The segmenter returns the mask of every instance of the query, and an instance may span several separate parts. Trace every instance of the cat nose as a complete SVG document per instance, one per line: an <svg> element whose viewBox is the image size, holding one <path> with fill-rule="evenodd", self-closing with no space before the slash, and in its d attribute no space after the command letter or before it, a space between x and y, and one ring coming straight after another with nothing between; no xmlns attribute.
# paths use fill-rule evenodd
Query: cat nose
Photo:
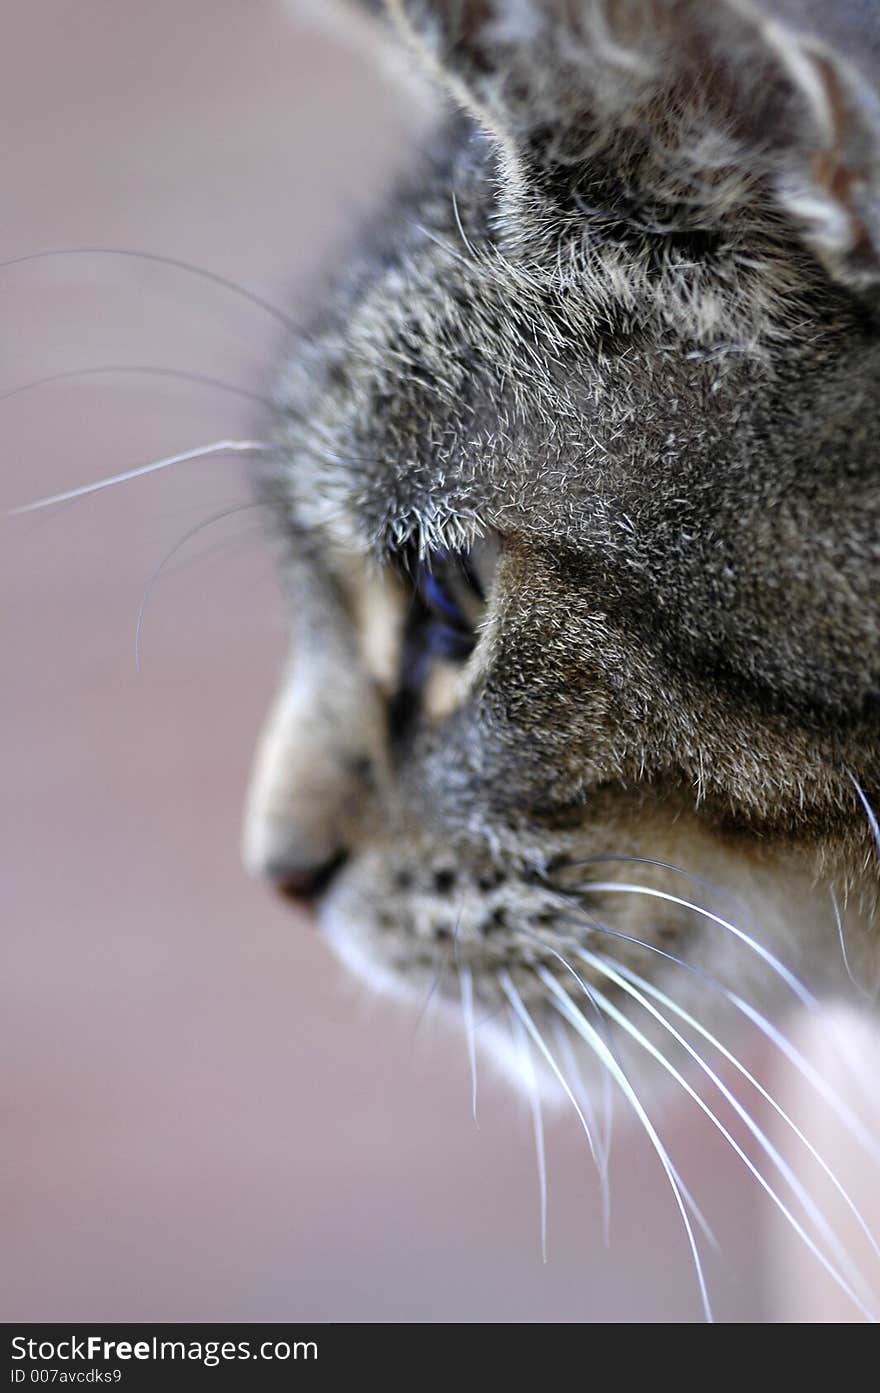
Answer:
<svg viewBox="0 0 880 1393"><path fill-rule="evenodd" d="M384 737L384 708L374 690L350 667L327 672L312 654L312 661L289 666L263 730L253 768L243 825L242 856L248 872L275 885L281 893L296 901L311 899L324 891L360 842L382 752L381 741Z"/></svg>
<svg viewBox="0 0 880 1393"><path fill-rule="evenodd" d="M313 900L326 890L349 859L350 849L345 843L341 828L331 820L318 827L306 825L293 816L288 820L267 819L251 827L243 849L246 868L251 875L267 883L286 899L299 903Z"/></svg>
<svg viewBox="0 0 880 1393"><path fill-rule="evenodd" d="M264 878L274 885L281 896L298 904L310 901L316 898L325 890L348 859L348 852L340 850L321 864L305 867L292 861L280 860L271 862L263 869Z"/></svg>

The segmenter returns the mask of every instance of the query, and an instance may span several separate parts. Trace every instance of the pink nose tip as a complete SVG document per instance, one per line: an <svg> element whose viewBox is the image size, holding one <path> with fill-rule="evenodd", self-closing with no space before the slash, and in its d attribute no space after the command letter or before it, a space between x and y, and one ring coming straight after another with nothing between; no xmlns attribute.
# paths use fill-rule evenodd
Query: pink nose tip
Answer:
<svg viewBox="0 0 880 1393"><path fill-rule="evenodd" d="M292 861L288 863L276 863L267 868L267 877L283 897L295 903L302 905L315 899L325 891L347 859L347 852L340 851L319 866L302 867Z"/></svg>

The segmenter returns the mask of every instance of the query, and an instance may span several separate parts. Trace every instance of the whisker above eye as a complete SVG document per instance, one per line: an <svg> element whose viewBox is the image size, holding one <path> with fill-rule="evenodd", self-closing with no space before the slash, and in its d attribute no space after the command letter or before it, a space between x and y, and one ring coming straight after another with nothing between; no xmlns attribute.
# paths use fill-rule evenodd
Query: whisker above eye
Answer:
<svg viewBox="0 0 880 1393"><path fill-rule="evenodd" d="M127 374L150 375L183 381L216 389L260 405L270 410L275 410L274 404L268 397L239 385L201 373L161 366L147 365L111 364L57 372L0 392L0 402L7 400L45 386L63 382L114 374Z"/></svg>
<svg viewBox="0 0 880 1393"><path fill-rule="evenodd" d="M257 509L268 506L261 500L233 505L214 513L186 531L166 554L150 576L145 586L140 603L136 622L134 648L136 672L141 673L141 636L146 608L154 588L166 566L179 551L193 538L205 529L224 519L242 512Z"/></svg>
<svg viewBox="0 0 880 1393"><path fill-rule="evenodd" d="M454 214L455 222L462 241L475 262L478 260L478 253L465 232L461 217L458 199L456 191L453 187L451 190L451 202Z"/></svg>
<svg viewBox="0 0 880 1393"><path fill-rule="evenodd" d="M163 458L76 488L49 496L9 510L6 516L15 517L86 496L118 484L192 460L226 454L249 453L270 453L274 448L270 442L245 440L220 440Z"/></svg>
<svg viewBox="0 0 880 1393"><path fill-rule="evenodd" d="M290 429L290 435L285 439L281 440L277 448L283 452L286 444L291 451L299 452L320 462L344 466L378 467L388 462L379 457L339 450L339 443L326 428L313 419L303 420L294 415L287 404L269 403L275 412L282 416ZM293 435L294 422L302 427L307 434Z"/></svg>
<svg viewBox="0 0 880 1393"><path fill-rule="evenodd" d="M290 332L297 334L301 332L301 328L288 314L266 299L222 274L173 256L125 248L103 247L72 247L47 249L0 261L0 271L22 265L48 259L82 256L102 256L124 258L150 264L160 265L180 271L221 288L229 293L241 298L269 315Z"/></svg>

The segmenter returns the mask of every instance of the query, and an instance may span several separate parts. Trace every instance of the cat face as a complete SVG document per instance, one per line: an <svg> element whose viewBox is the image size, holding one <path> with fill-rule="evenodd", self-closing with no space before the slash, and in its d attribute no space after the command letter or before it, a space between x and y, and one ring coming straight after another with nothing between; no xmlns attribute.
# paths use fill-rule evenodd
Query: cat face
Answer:
<svg viewBox="0 0 880 1393"><path fill-rule="evenodd" d="M687 960L684 996L705 990L705 975L769 994L788 988L783 956L818 981L838 946L828 888L860 910L866 953L875 951L869 804L880 788L880 499L875 452L880 419L879 106L864 34L816 30L809 6L593 0L401 4L396 23L445 78L459 105L290 360L279 389L275 457L262 482L279 524L291 624L291 656L258 755L244 833L246 861L296 895L316 895L319 921L336 951L373 985L392 994L508 1008L530 1031L591 983L613 1006L622 989L607 968L656 987ZM744 938L743 920L760 923L758 950ZM739 911L722 908L717 889L739 896ZM501 1026L485 1032L502 1052L509 1036Z"/></svg>

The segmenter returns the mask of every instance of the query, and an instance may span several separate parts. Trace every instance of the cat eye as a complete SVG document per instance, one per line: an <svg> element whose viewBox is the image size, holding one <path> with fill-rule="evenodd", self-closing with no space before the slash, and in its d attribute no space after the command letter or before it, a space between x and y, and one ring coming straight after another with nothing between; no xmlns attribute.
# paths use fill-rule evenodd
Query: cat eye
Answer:
<svg viewBox="0 0 880 1393"><path fill-rule="evenodd" d="M418 564L415 586L427 613L426 634L429 651L435 655L455 660L463 660L468 657L475 643L475 631L485 605L485 593L467 554L439 551Z"/></svg>
<svg viewBox="0 0 880 1393"><path fill-rule="evenodd" d="M422 557L402 556L398 558L398 567L406 576L412 591L412 600L407 621L403 650L402 677L404 686L411 690L423 684L434 661L465 662L475 647L494 570L498 547L494 540L480 542L467 551L439 549Z"/></svg>

